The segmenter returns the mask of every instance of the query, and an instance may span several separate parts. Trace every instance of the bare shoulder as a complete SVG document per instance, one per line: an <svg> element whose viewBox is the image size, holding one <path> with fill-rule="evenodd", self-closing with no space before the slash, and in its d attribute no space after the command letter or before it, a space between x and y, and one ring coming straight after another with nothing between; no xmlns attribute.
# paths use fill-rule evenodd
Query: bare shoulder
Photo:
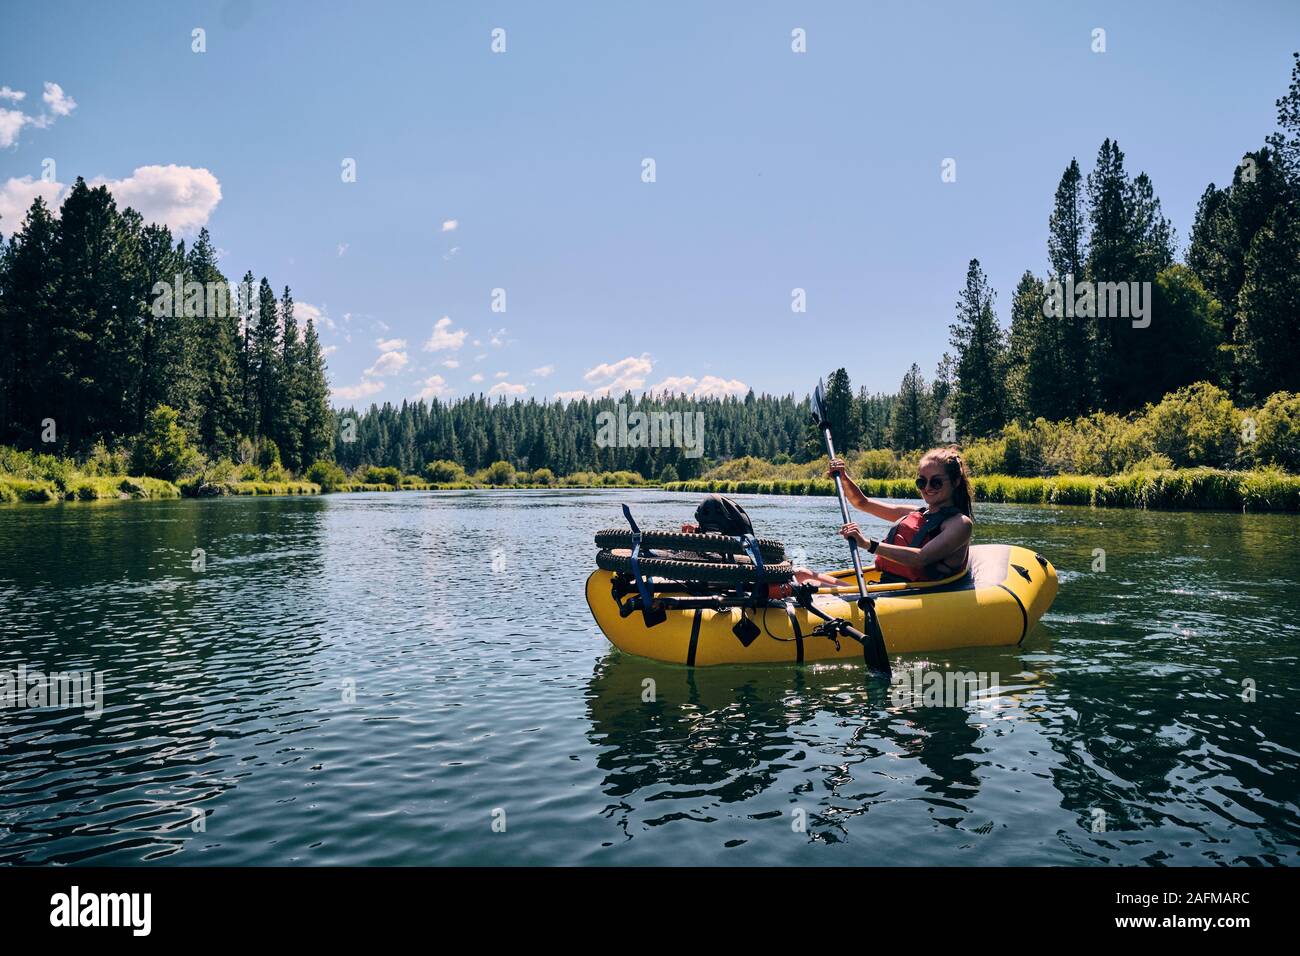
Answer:
<svg viewBox="0 0 1300 956"><path fill-rule="evenodd" d="M943 527L961 527L967 530L973 530L973 520L970 516L960 513L950 517L943 522Z"/></svg>

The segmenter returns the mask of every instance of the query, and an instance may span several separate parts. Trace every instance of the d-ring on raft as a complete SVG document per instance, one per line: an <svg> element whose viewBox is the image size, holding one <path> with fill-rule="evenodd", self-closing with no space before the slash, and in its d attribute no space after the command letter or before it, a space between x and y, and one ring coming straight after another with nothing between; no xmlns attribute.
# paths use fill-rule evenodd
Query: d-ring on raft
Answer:
<svg viewBox="0 0 1300 956"><path fill-rule="evenodd" d="M627 653L666 662L697 666L863 659L863 647L854 641L813 633L826 630L822 618L792 600L765 600L754 607L733 606L692 595L684 586L657 579L653 595L665 612L651 627L641 612L628 613L627 601L637 601L637 589L621 573L598 569L587 578L586 598L598 626L613 645ZM937 651L980 646L1019 645L1052 604L1058 589L1056 570L1045 557L1017 545L971 545L969 573L933 583L881 584L879 572L864 568L866 590L875 597L875 608L888 654ZM853 568L833 573L846 587L814 594L812 602L820 614L841 620L861 631L865 626ZM735 631L745 618L758 628L758 635L745 644Z"/></svg>

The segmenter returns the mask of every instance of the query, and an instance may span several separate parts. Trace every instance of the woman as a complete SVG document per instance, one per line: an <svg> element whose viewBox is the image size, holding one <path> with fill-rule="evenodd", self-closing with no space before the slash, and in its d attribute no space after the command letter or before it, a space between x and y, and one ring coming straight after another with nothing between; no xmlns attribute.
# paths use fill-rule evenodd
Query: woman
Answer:
<svg viewBox="0 0 1300 956"><path fill-rule="evenodd" d="M919 462L916 484L926 505L923 509L877 501L867 497L848 475L843 459L831 460L828 475L841 475L847 501L858 509L895 524L882 541L866 537L855 522L846 523L840 530L841 535L876 555L875 565L884 582L939 580L966 570L973 527L972 494L968 471L956 448L936 448L927 452ZM800 582L813 581L821 585L844 586L843 580L801 568L796 570L795 579Z"/></svg>

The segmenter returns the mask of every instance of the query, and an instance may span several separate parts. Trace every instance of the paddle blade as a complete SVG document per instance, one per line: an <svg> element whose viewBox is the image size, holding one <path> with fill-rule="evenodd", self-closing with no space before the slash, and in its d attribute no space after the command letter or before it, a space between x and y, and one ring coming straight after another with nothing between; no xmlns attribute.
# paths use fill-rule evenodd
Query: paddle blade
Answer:
<svg viewBox="0 0 1300 956"><path fill-rule="evenodd" d="M820 427L824 427L827 420L822 380L819 379L812 396L811 405L811 416L814 424Z"/></svg>

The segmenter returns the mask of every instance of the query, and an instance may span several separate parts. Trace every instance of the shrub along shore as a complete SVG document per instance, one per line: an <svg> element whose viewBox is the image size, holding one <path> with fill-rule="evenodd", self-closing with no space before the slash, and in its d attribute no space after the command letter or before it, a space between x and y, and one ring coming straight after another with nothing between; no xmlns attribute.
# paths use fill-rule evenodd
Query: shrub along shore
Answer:
<svg viewBox="0 0 1300 956"><path fill-rule="evenodd" d="M1300 512L1300 477L1275 471L1229 471L1205 468L1132 472L1108 477L1075 475L1032 477L983 475L972 478L977 502L1178 510L1230 510L1260 512ZM265 495L310 495L323 493L322 485L309 481L277 481L171 482L147 477L74 475L68 480L18 478L0 473L0 502L37 502ZM470 482L434 483L405 476L397 483L354 481L330 487L328 493L493 489L500 490L660 487L665 492L834 496L834 483L827 478L765 479L718 479L656 483L652 482L624 483L604 480L615 476L590 474L585 483L518 483L495 485ZM858 478L861 489L872 497L911 499L917 496L912 479L900 478Z"/></svg>
<svg viewBox="0 0 1300 956"><path fill-rule="evenodd" d="M983 502L1177 510L1300 511L1300 477L1277 471L1229 471L1207 468L1193 468L1131 472L1112 476L1060 475L1048 477L1022 477L1002 475L980 475L972 478L977 503ZM835 495L834 483L828 478L721 480L717 479L664 483L663 490L697 493L796 495ZM863 492L872 497L911 499L918 496L911 478L856 478Z"/></svg>

